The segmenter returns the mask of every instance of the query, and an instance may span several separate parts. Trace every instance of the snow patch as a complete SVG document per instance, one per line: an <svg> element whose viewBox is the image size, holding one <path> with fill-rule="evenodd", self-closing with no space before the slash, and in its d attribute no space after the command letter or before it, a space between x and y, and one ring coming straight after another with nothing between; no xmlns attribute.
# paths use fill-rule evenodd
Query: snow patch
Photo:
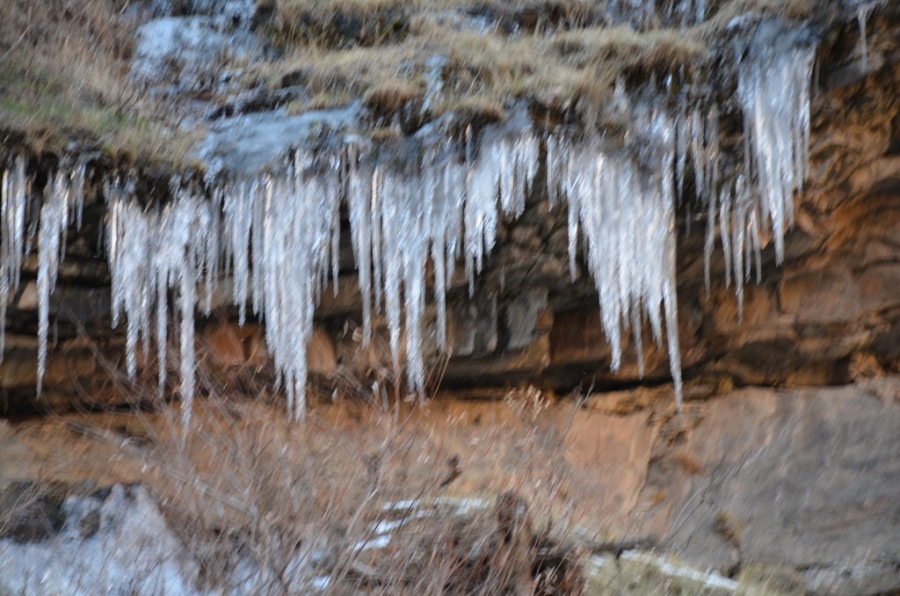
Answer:
<svg viewBox="0 0 900 596"><path fill-rule="evenodd" d="M196 564L189 558L180 542L172 535L152 498L142 486L114 485L106 498L71 496L65 502L66 521L61 532L45 541L20 544L11 539L0 540L0 592L14 594L90 594L185 595L198 593L194 584L198 571ZM89 515L98 518L96 534L83 532Z"/></svg>

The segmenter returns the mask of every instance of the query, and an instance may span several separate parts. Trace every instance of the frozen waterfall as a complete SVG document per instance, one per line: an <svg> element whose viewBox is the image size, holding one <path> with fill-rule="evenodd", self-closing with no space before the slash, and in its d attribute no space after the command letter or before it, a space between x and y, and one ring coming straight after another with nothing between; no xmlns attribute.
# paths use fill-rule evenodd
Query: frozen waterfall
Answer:
<svg viewBox="0 0 900 596"><path fill-rule="evenodd" d="M681 370L677 326L677 308L675 274L675 184L672 174L675 161L675 123L662 107L643 104L632 110L633 129L629 134L632 151L609 151L598 137L575 143L563 136L553 134L548 140L548 192L552 204L558 203L562 196L568 199L569 243L573 272L579 228L585 237L586 261L598 291L603 329L612 347L612 369L617 371L621 362L622 331L631 329L638 354L639 371L643 375L643 347L641 334L645 317L649 319L655 340L662 342L664 317L677 405L681 406Z"/></svg>

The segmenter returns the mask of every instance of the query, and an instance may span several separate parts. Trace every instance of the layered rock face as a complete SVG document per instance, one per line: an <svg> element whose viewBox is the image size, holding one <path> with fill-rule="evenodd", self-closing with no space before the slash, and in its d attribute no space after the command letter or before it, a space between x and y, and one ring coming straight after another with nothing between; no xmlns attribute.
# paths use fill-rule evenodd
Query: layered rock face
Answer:
<svg viewBox="0 0 900 596"><path fill-rule="evenodd" d="M894 311L894 195L898 186L897 135L898 102L893 92L898 82L897 16L894 7L883 7L866 24L865 53L855 22L835 27L819 51L811 102L810 175L795 200L796 225L785 237L783 265L776 265L775 239L763 236L759 282L745 284L740 305L732 287L726 287L730 265L718 250L705 250L702 207L684 198L677 217L678 330L686 379L728 379L731 384L821 385L846 382L858 376L894 370L900 349ZM462 262L447 278L447 341L443 350L435 342L442 313L430 306L424 313L424 354L429 372L440 371L444 389L532 384L562 392L578 387L619 387L662 383L671 378L666 347L658 347L645 328L642 368L630 332L623 335L621 368L610 371L617 347L608 342L587 262L579 256L571 263L571 222L562 206L552 206L546 195L548 168L540 165L519 218L499 222L495 251L486 255L477 283L467 283ZM65 251L43 329L51 341L41 402L35 402L39 316L37 233L42 187L51 188L48 176L59 166L55 155L33 156L26 165L31 184L26 245L32 249L22 263L22 283L10 298L2 379L7 411L69 401L74 379L99 403L122 399L107 391L109 371L99 367L94 350L106 354L114 364L126 338L110 329L108 246L109 191L102 188L117 164L97 162L86 179L83 220L65 231ZM402 383L391 357L377 345L360 350L360 334L347 333L361 324L370 289L360 281L347 217L334 257L340 291L323 290L315 313L317 342L310 355L316 373L363 378L362 385L389 378ZM237 314L228 304L233 283L226 279L210 298L221 314L200 320L204 338L212 338L212 362L234 366L265 361L266 348L254 327L214 329ZM148 172L133 192L150 196L171 193L164 173ZM704 259L711 259L711 287L704 287ZM373 321L388 338L387 318ZM141 354L143 370L151 353ZM14 156L15 139L7 139ZM398 340L390 338L395 354Z"/></svg>

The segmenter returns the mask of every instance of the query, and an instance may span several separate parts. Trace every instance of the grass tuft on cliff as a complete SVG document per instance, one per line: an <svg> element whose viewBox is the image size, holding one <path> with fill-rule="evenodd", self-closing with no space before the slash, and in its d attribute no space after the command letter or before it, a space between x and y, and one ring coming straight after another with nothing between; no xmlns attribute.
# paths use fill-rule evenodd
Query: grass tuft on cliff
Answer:
<svg viewBox="0 0 900 596"><path fill-rule="evenodd" d="M283 53L283 58L260 69L271 88L285 87L284 81L301 81L305 92L291 105L294 111L340 106L359 98L383 97L386 86L403 92L390 97L391 101L401 96L433 118L474 100L488 107L493 120L498 105L502 113L515 100L525 99L552 110L576 109L584 123L602 123L603 108L610 100L618 80L644 80L656 74L659 81L671 74L688 80L703 69L737 17L748 13L799 20L813 17L814 7L810 0L723 0L711 2L706 21L686 28L648 18L620 24L610 23L604 5L575 0L541 1L525 6L490 0L257 0L257 32L267 36ZM436 81L440 81L439 101L420 105Z"/></svg>
<svg viewBox="0 0 900 596"><path fill-rule="evenodd" d="M618 81L664 80L673 73L677 81L687 82L708 67L735 18L748 12L801 20L827 11L809 0L712 0L707 21L687 28L645 17L618 24L609 21L605 4L573 0L542 0L526 5L490 0L258 0L253 28L280 51L278 58L243 66L243 86L273 90L291 87L288 109L293 112L341 106L362 99L373 115L372 128L399 128L404 135L431 119L452 112L463 124L502 121L513 103L523 100L552 115L575 114L585 125L605 127L604 113ZM198 134L183 130L173 103L153 97L144 86L129 77L137 24L128 0L6 0L0 4L0 131L23 134L34 150L60 151L73 145L176 167L185 166Z"/></svg>
<svg viewBox="0 0 900 596"><path fill-rule="evenodd" d="M34 151L60 151L71 145L167 164L182 164L191 143L190 135L175 132L175 122L168 122L160 106L151 101L143 89L127 80L134 43L133 23L122 16L128 2L116 0L4 0L0 5L0 130L22 133Z"/></svg>

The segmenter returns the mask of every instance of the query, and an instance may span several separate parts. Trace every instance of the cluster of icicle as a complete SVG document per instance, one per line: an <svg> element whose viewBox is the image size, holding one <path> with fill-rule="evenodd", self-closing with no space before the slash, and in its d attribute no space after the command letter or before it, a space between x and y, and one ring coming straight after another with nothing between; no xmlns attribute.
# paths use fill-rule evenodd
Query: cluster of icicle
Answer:
<svg viewBox="0 0 900 596"><path fill-rule="evenodd" d="M547 142L547 177L550 204L555 206L565 197L568 203L570 267L573 279L575 275L578 231L582 230L585 243L585 259L598 291L603 329L612 347L612 369L617 370L621 363L622 332L630 327L638 354L639 371L643 374L642 323L646 314L657 343L661 343L664 315L676 399L680 409L682 390L680 350L678 341L675 266L675 218L676 188L672 175L676 146L676 121L663 109L650 104L637 106L632 112L632 128L629 133L630 151L607 151L596 137L576 144L563 135L551 135Z"/></svg>
<svg viewBox="0 0 900 596"><path fill-rule="evenodd" d="M715 236L716 220L725 257L726 284L734 278L739 313L743 313L743 285L755 267L757 284L761 279L761 251L765 238L771 236L774 243L776 263L780 265L784 258L784 235L794 223L793 192L801 189L809 171L810 84L815 48L802 30L785 30L783 24L775 22L760 24L748 56L739 68L737 93L744 119L744 163L736 175L727 177L725 184L719 182L718 159L699 159L703 172L699 179L705 181L706 187L701 194L709 211L705 258L707 291L709 287L709 262ZM698 163L698 155L715 155L719 152L717 135L706 135L705 143L693 143L694 163Z"/></svg>
<svg viewBox="0 0 900 596"><path fill-rule="evenodd" d="M5 343L6 316L9 293L18 289L25 247L26 203L28 192L28 179L26 175L26 162L22 156L10 161L2 177L2 187L0 187L0 233L2 237L0 241L0 313L3 323L0 327L0 360L3 356L3 347Z"/></svg>
<svg viewBox="0 0 900 596"><path fill-rule="evenodd" d="M552 205L568 201L570 254L574 274L580 232L584 240L585 260L598 290L604 330L613 348L612 368L620 366L623 332L631 331L640 357L642 323L647 319L658 344L666 333L677 402L681 405L681 369L678 337L675 268L675 206L689 160L694 163L696 188L709 210L706 257L708 264L718 230L740 301L753 252L758 270L762 237L772 232L778 260L784 258L783 234L792 221L792 194L806 176L809 127L809 81L813 49L779 29L776 35L762 35L740 68L738 91L745 118L746 162L742 171L725 182L719 172L718 122L715 110L687 110L675 114L651 97L628 107L632 123L624 149L609 149L597 138L556 131L540 136L524 116L459 142L428 130L385 155L371 141L351 136L336 144L296 151L283 172L200 184L175 178L171 184L172 202L157 208L141 208L132 181L125 177L107 179L104 192L109 205L107 242L113 294L113 323L127 318L127 368L132 375L137 371L139 342L146 356L155 340L161 389L165 380L170 288L176 290L180 353L180 381L187 429L194 392L194 311L202 294L207 312L219 278L230 274L242 323L248 306L266 323L266 339L287 394L289 414L299 419L305 411L306 349L312 332L314 308L330 277L337 288L341 201L346 201L363 302L364 336L371 337L374 313L386 313L395 364L401 352L401 329L406 328L407 380L412 391L422 393L425 383L424 330L427 260L433 261L437 346L446 347L446 292L455 261L463 259L471 288L494 244L500 219L519 217L532 189L543 143L546 148L547 190ZM52 176L44 193L39 236L40 370L43 375L50 295L64 248L66 227L80 218L85 166L74 161ZM8 161L2 186L2 288L5 293L18 286L25 240L25 206L29 190L24 157Z"/></svg>

